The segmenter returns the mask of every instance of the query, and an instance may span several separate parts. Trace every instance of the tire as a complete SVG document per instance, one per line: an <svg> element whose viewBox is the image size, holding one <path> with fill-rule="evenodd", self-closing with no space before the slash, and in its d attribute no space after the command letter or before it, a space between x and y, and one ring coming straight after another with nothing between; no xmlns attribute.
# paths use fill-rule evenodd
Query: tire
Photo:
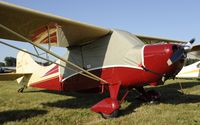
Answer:
<svg viewBox="0 0 200 125"><path fill-rule="evenodd" d="M19 90L18 88L18 93L23 93L24 89L25 88L20 88Z"/></svg>
<svg viewBox="0 0 200 125"><path fill-rule="evenodd" d="M115 110L114 112L108 115L108 114L101 113L102 117L105 119L114 118L118 117L119 111L120 110Z"/></svg>

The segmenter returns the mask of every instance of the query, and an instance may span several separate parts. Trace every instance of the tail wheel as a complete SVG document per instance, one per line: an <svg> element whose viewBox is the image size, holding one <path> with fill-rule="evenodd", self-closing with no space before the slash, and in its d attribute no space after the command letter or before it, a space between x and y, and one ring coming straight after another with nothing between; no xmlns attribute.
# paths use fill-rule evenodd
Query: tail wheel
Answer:
<svg viewBox="0 0 200 125"><path fill-rule="evenodd" d="M19 89L18 88L18 93L23 93L24 89L24 87L23 87Z"/></svg>
<svg viewBox="0 0 200 125"><path fill-rule="evenodd" d="M118 117L119 113L119 110L115 110L114 112L110 114L106 114L102 113L101 114L104 119L114 118Z"/></svg>

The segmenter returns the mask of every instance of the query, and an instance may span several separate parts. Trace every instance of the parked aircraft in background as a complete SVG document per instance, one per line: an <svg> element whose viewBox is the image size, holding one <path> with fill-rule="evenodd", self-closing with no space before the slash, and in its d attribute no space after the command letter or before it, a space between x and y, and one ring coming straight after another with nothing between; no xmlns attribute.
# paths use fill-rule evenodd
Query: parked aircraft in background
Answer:
<svg viewBox="0 0 200 125"><path fill-rule="evenodd" d="M0 67L0 73L7 73L16 72L16 67Z"/></svg>
<svg viewBox="0 0 200 125"><path fill-rule="evenodd" d="M200 61L199 61L197 62L196 62L187 66L184 66L180 72L176 75L176 78L195 78L199 79L200 77Z"/></svg>

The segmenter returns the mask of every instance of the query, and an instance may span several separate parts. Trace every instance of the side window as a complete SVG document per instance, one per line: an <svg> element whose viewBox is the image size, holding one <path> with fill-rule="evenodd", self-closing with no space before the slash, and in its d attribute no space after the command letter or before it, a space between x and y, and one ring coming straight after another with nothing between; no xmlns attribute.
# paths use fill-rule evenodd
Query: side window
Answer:
<svg viewBox="0 0 200 125"><path fill-rule="evenodd" d="M198 65L197 63L197 68L200 68L200 62Z"/></svg>

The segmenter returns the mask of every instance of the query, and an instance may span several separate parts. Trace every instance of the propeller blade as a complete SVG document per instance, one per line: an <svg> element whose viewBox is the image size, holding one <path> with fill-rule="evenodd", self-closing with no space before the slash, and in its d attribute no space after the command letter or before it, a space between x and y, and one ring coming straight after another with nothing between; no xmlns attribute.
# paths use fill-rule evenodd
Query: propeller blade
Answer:
<svg viewBox="0 0 200 125"><path fill-rule="evenodd" d="M170 59L172 62L173 63L179 60L183 55L185 51L183 50L185 49L180 48L182 49L179 49L174 53Z"/></svg>
<svg viewBox="0 0 200 125"><path fill-rule="evenodd" d="M167 62L168 64L169 65L170 65L176 62L182 58L185 58L187 56L184 54L185 52L184 48L179 48L170 58L170 60L169 58Z"/></svg>
<svg viewBox="0 0 200 125"><path fill-rule="evenodd" d="M192 47L192 45L195 41L195 38L194 38L190 40L187 44L183 45L185 51L187 52L191 51Z"/></svg>
<svg viewBox="0 0 200 125"><path fill-rule="evenodd" d="M195 38L194 38L190 40L189 43L192 44L195 42Z"/></svg>

